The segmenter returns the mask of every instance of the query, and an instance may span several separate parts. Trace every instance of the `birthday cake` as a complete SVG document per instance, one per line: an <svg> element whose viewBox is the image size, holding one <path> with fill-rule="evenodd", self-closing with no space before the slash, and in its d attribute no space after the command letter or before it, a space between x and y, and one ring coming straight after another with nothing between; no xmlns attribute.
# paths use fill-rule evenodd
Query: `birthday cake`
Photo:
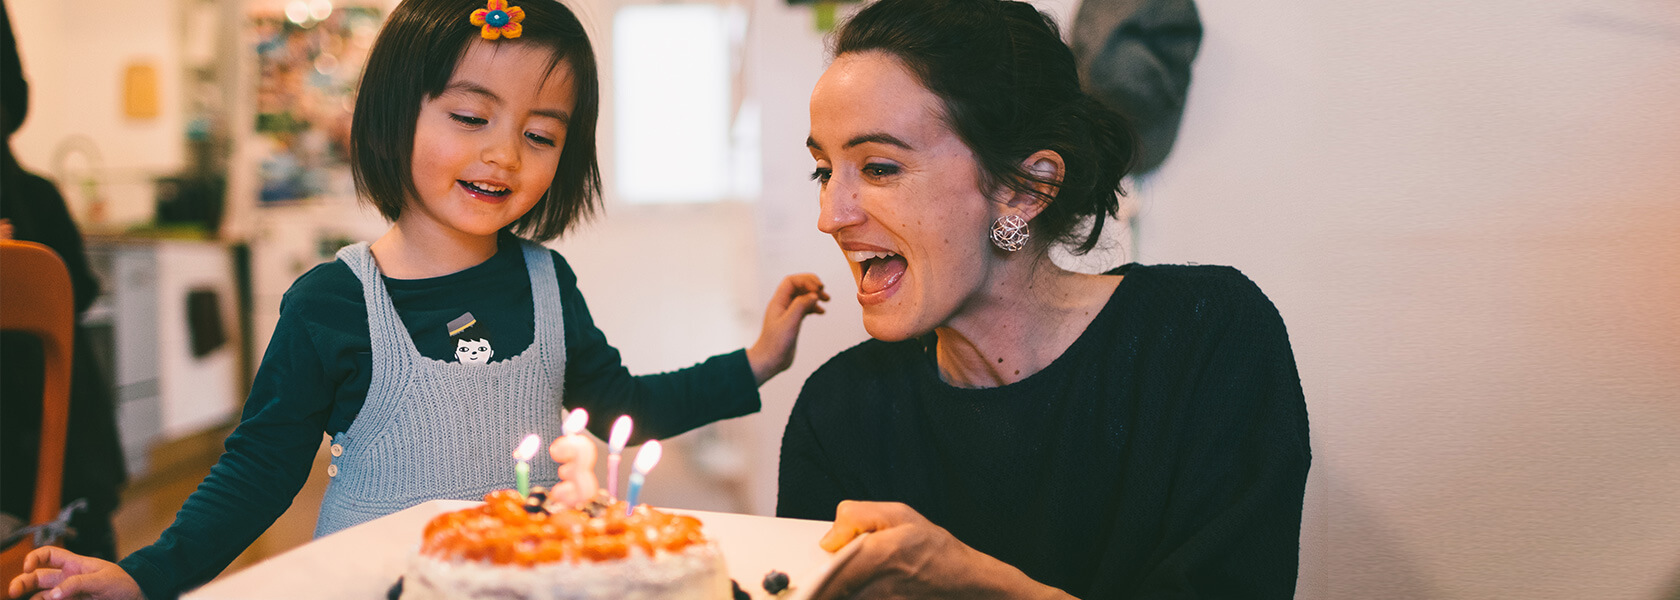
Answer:
<svg viewBox="0 0 1680 600"><path fill-rule="evenodd" d="M548 502L540 488L525 497L510 489L487 494L484 505L439 515L426 525L420 550L412 557L402 583L402 600L458 600L469 599L534 600L659 599L727 600L732 598L732 586L719 548L704 538L699 519L671 514L642 505L627 513L627 503L608 500L605 493L580 506L570 507Z"/></svg>

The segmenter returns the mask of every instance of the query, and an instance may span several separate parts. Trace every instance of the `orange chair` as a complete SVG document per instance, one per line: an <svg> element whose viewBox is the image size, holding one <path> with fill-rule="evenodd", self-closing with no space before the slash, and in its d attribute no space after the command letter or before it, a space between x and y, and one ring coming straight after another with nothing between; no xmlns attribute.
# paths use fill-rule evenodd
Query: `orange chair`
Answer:
<svg viewBox="0 0 1680 600"><path fill-rule="evenodd" d="M41 339L44 359L43 404L39 458L30 524L38 525L54 521L59 510L69 412L74 324L74 296L67 268L58 255L46 246L31 242L0 240L0 329L29 333ZM21 572L24 557L34 548L32 541L26 540L0 554L0 586Z"/></svg>

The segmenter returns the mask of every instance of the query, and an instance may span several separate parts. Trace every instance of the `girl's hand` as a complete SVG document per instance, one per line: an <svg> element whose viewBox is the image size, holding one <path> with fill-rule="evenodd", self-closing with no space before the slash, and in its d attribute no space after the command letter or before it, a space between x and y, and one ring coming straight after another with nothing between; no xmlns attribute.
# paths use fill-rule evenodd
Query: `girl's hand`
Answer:
<svg viewBox="0 0 1680 600"><path fill-rule="evenodd" d="M971 548L906 505L899 503L844 501L838 506L834 525L819 543L826 551L835 552L863 532L870 532L852 557L844 562L813 596L813 600L847 598L1072 598L1059 589L1036 582L1014 567Z"/></svg>
<svg viewBox="0 0 1680 600"><path fill-rule="evenodd" d="M578 434L559 437L551 443L549 450L552 459L559 464L558 471L560 481L548 491L549 502L572 508L594 497L600 488L595 473L597 449L594 443L585 435Z"/></svg>
<svg viewBox="0 0 1680 600"><path fill-rule="evenodd" d="M812 313L822 314L826 311L817 302L830 300L817 276L809 272L786 277L779 285L767 306L760 337L747 351L747 357L759 385L792 365L799 330L805 316Z"/></svg>
<svg viewBox="0 0 1680 600"><path fill-rule="evenodd" d="M95 558L78 555L62 548L49 546L36 549L26 556L23 566L23 573L11 581L8 590L9 598L22 598L33 592L32 599L63 600L76 599L99 600L143 600L144 596L135 581L122 569L113 563Z"/></svg>

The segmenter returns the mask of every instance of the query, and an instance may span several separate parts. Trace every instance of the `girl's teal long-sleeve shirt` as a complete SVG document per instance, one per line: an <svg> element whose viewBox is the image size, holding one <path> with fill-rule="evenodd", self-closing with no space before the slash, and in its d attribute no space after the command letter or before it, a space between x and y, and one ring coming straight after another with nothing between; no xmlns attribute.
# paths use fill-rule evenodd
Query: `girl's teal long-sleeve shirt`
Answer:
<svg viewBox="0 0 1680 600"><path fill-rule="evenodd" d="M297 280L282 299L280 319L257 372L239 425L225 442L225 452L158 541L129 555L118 564L137 581L149 600L172 598L215 577L286 511L308 477L323 436L346 431L361 409L369 388L372 366L367 315L362 286L346 264L335 261L316 266ZM593 322L570 265L556 252L555 267L561 296L566 355L564 402L567 408L584 407L591 413L590 430L604 439L617 414L631 414L636 423L634 442L671 437L711 422L753 413L761 407L756 382L743 350L715 356L693 366L668 373L634 376L622 365L620 355ZM531 285L517 239L504 234L494 257L479 265L442 277L414 280L384 280L397 310L420 352L436 360L455 360L457 339L450 335L450 324L469 312L478 321L472 334L487 340L496 357L513 357L532 343L534 319L554 317L534 314Z"/></svg>

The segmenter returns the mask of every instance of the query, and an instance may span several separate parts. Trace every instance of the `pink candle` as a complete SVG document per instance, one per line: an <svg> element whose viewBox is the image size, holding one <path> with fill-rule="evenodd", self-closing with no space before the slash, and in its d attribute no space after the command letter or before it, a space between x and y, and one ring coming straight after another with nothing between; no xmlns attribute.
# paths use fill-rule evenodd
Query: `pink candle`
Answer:
<svg viewBox="0 0 1680 600"><path fill-rule="evenodd" d="M608 445L609 454L607 460L608 476L608 491L610 496L617 499L617 492L618 470L623 450L630 436L633 425L631 418L627 415L623 415L616 420L610 434Z"/></svg>

